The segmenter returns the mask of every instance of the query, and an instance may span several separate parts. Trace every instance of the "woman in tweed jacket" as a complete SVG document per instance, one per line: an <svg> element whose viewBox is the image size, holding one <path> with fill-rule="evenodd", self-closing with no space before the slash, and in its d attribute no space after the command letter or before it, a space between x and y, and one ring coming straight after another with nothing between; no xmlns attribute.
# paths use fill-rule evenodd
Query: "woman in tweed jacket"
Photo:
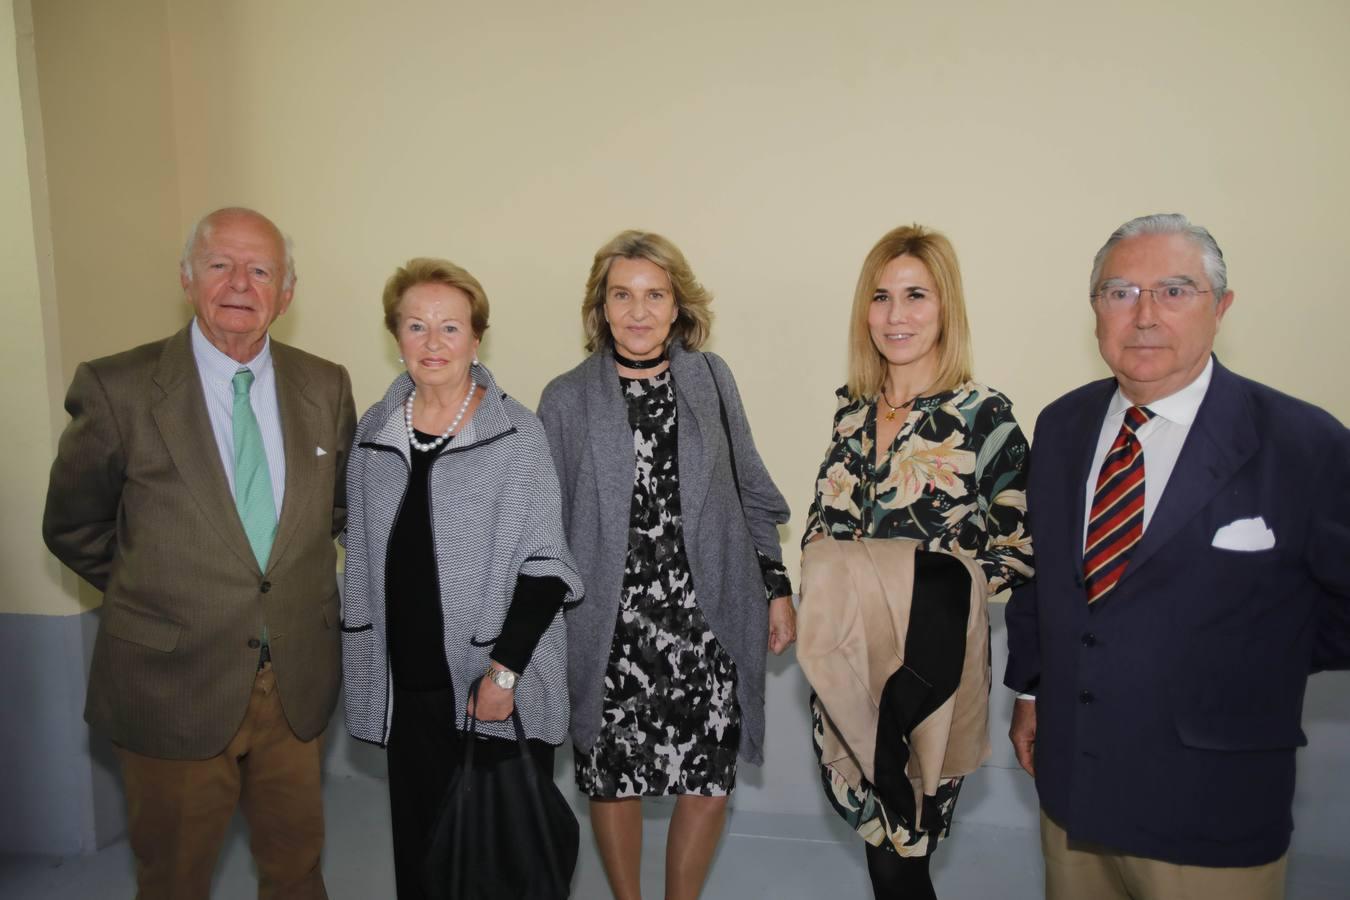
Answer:
<svg viewBox="0 0 1350 900"><path fill-rule="evenodd" d="M796 637L790 585L781 561L776 525L787 520L789 510L755 450L734 380L721 358L696 351L708 334L710 299L675 246L660 235L625 231L600 249L595 258L581 311L592 356L545 388L539 408L558 469L568 538L588 588L588 602L566 614L577 784L591 799L591 822L615 897L639 897L641 796L679 795L666 842L666 897L697 897L719 839L739 756L757 764L763 759L765 642L779 653Z"/></svg>
<svg viewBox="0 0 1350 900"><path fill-rule="evenodd" d="M538 768L551 780L553 750L567 732L566 639L560 608L581 598L581 582L562 533L558 484L540 421L501 390L475 354L487 323L488 301L474 276L444 260L414 259L389 279L384 295L386 325L396 338L407 369L358 423L349 470L343 633L345 719L352 736L387 747L397 890L401 900L427 896L419 875L442 796L460 757L459 729L471 684L479 684L474 712L489 740L475 751L475 766L519 753L507 716L518 707Z"/></svg>

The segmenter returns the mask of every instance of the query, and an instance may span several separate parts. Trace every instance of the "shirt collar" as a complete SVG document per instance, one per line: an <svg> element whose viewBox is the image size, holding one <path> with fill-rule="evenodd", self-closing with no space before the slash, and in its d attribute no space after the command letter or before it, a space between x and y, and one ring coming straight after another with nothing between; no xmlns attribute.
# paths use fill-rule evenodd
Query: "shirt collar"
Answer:
<svg viewBox="0 0 1350 900"><path fill-rule="evenodd" d="M247 367L253 372L255 380L271 370L272 364L270 352L270 336L266 336L261 350L253 359L246 363L240 363L227 355L212 344L201 331L197 320L194 316L190 329L193 353L201 376L206 380L229 383L241 367Z"/></svg>
<svg viewBox="0 0 1350 900"><path fill-rule="evenodd" d="M1189 384L1173 394L1146 405L1156 416L1178 425L1188 426L1194 421L1212 378L1214 359L1211 355L1202 373ZM1108 417L1123 418L1125 410L1134 405L1118 387L1112 398L1108 411Z"/></svg>

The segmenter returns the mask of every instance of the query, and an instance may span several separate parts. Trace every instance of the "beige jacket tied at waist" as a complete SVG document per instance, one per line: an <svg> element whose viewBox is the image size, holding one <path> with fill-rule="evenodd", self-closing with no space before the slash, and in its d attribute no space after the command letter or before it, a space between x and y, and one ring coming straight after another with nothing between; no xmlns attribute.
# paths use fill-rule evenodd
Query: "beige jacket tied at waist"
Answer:
<svg viewBox="0 0 1350 900"><path fill-rule="evenodd" d="M862 778L872 783L881 694L889 678L903 666L914 581L916 549L925 549L920 542L906 539L865 539L854 541L823 539L812 542L803 550L797 658L826 713L821 759L858 790ZM972 575L964 663L958 688L935 712L923 720L909 735L911 755L906 771L915 787L917 808L922 809L922 794L933 796L941 779L970 774L991 754L987 726L990 683L989 632L985 577L975 562L957 554L948 554L961 561Z"/></svg>

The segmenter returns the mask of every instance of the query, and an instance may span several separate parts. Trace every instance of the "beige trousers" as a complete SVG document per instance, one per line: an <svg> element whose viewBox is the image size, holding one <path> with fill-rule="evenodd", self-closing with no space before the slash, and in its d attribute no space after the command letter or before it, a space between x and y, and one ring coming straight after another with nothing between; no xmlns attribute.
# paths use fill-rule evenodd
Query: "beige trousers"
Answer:
<svg viewBox="0 0 1350 900"><path fill-rule="evenodd" d="M128 804L130 841L136 861L139 900L207 900L217 858L236 806L241 808L249 825L251 850L259 872L258 897L267 900L326 900L320 865L324 831L320 785L321 737L302 743L292 732L283 712L270 663L258 672L243 723L222 754L203 760L168 760L144 756L118 747Z"/></svg>
<svg viewBox="0 0 1350 900"><path fill-rule="evenodd" d="M1098 845L1069 840L1066 832L1042 811L1040 815L1042 848L1045 864L1046 900L1240 900L1284 900L1287 855L1269 864L1251 867L1210 867L1181 865L1119 853Z"/></svg>

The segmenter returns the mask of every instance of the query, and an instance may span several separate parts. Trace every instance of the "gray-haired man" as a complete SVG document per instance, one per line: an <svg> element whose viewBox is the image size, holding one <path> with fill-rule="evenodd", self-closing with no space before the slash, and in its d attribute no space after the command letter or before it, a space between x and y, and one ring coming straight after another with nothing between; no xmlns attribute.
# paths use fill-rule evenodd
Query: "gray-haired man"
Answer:
<svg viewBox="0 0 1350 900"><path fill-rule="evenodd" d="M1305 742L1300 726L1303 694L1310 671L1350 667L1350 433L1328 413L1224 369L1212 355L1214 337L1233 300L1222 255L1210 233L1175 214L1135 218L1117 230L1096 257L1090 288L1099 349L1115 377L1078 388L1048 406L1037 420L1027 500L1037 537L1037 579L1014 593L1007 611L1010 656L1004 683L1027 696L1016 702L1011 734L1021 764L1037 778L1048 898L1209 898L1266 900L1283 896L1297 748Z"/></svg>

